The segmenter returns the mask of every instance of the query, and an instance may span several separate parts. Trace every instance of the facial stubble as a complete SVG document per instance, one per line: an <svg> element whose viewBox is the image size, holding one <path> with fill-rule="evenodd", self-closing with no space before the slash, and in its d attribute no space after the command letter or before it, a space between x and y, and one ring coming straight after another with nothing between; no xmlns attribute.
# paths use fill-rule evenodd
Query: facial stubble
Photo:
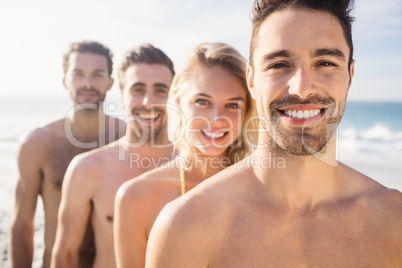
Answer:
<svg viewBox="0 0 402 268"><path fill-rule="evenodd" d="M261 121L262 125L267 133L270 137L272 142L272 148L276 150L280 155L308 156L318 152L322 152L325 148L328 142L334 134L341 119L345 108L346 97L342 102L336 101L331 98L326 98L312 97L305 100L292 96L285 99L273 101L270 105L269 113L269 117ZM325 111L322 118L318 121L312 122L306 119L306 123L300 126L294 125L290 125L280 113L280 108L289 105L295 105L297 104L314 104L324 106Z"/></svg>

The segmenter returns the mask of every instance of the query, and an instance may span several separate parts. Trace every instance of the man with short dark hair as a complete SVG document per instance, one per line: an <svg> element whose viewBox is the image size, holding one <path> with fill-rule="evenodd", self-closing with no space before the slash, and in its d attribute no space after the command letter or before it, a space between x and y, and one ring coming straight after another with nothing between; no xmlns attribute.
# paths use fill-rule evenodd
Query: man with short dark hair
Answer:
<svg viewBox="0 0 402 268"><path fill-rule="evenodd" d="M165 53L149 44L145 44L127 52L119 69L120 86L123 106L128 117L127 121L126 135L114 143L102 148L77 156L71 163L66 173L66 177L63 187L63 196L60 207L59 218L59 225L55 244L52 255L52 267L58 268L65 267L78 267L78 251L84 237L86 222L89 220L94 231L96 255L93 267L116 267L113 230L115 194L122 183L171 160L172 156L172 148L167 135L167 122L166 103L170 87L174 74L173 63Z"/></svg>
<svg viewBox="0 0 402 268"><path fill-rule="evenodd" d="M63 64L64 74L63 85L69 92L75 106L66 117L35 130L27 136L21 145L18 154L19 177L16 190L15 212L11 230L11 259L12 267L31 267L33 258L34 218L38 196L42 197L45 213L45 227L43 267L49 267L51 252L56 234L57 216L61 195L61 188L65 172L69 163L76 155L104 145L121 137L125 124L120 120L105 115L103 109L103 100L113 84L112 71L112 54L109 49L98 42L86 42L73 43L65 55Z"/></svg>
<svg viewBox="0 0 402 268"><path fill-rule="evenodd" d="M399 191L389 189L349 167L336 161L336 127L342 116L355 68L352 51L350 5L350 0L255 0L250 60L247 73L249 89L256 100L260 123L258 146L252 155L197 186L189 193L167 205L157 218L148 241L146 267L341 267L402 267L402 195ZM285 158L286 167L264 167L264 159Z"/></svg>

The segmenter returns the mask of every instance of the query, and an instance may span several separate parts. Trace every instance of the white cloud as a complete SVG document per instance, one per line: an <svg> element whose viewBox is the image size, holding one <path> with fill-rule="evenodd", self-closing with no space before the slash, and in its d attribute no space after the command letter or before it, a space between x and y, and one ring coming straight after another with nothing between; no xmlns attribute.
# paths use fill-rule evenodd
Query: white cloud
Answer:
<svg viewBox="0 0 402 268"><path fill-rule="evenodd" d="M389 36L402 36L402 0L388 0L384 1L372 0L361 0L356 2L356 8L354 14L356 18L355 29L358 34L363 37L375 38Z"/></svg>

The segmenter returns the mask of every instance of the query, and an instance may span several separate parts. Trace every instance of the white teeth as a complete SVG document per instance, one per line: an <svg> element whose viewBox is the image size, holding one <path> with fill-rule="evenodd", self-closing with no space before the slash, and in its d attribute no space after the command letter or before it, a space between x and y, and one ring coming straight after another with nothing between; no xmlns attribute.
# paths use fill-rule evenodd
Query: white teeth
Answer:
<svg viewBox="0 0 402 268"><path fill-rule="evenodd" d="M297 112L297 118L302 119L304 118L304 112L300 110Z"/></svg>
<svg viewBox="0 0 402 268"><path fill-rule="evenodd" d="M315 116L319 114L320 113L320 109L317 109L313 110L285 110L285 114L288 116L299 119L307 119Z"/></svg>
<svg viewBox="0 0 402 268"><path fill-rule="evenodd" d="M148 120L155 119L159 116L155 113L150 113L152 114L138 114L139 117L145 120Z"/></svg>
<svg viewBox="0 0 402 268"><path fill-rule="evenodd" d="M204 134L208 137L212 139L215 139L223 137L225 134L224 132L220 133L210 133L203 131Z"/></svg>

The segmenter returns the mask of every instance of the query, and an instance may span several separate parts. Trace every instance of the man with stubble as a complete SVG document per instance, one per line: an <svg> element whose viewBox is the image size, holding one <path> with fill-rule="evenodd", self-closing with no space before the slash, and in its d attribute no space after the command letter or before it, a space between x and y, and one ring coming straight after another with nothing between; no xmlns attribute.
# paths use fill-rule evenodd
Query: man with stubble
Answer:
<svg viewBox="0 0 402 268"><path fill-rule="evenodd" d="M167 205L159 215L148 240L146 267L231 267L402 267L402 195L399 191L390 189L345 165L336 161L336 128L342 116L354 73L353 46L352 42L350 9L353 3L348 0L255 0L253 7L253 28L247 77L249 89L256 100L261 130L256 151L247 158L200 184L190 192ZM283 157L287 166L267 167L265 160L271 157Z"/></svg>
<svg viewBox="0 0 402 268"><path fill-rule="evenodd" d="M77 155L109 143L121 137L124 133L125 123L122 121L104 114L103 102L114 81L112 77L112 54L108 48L97 42L84 42L72 43L64 57L63 66L64 72L63 85L69 93L74 105L66 117L35 130L24 139L19 149L18 158L19 177L16 188L15 211L11 229L11 235L10 246L12 267L31 267L33 258L34 218L38 196L42 197L45 219L43 267L49 267L52 248L55 240L58 210L61 198L61 188L65 172L71 160ZM83 244L83 253L87 255L90 245L90 239Z"/></svg>

